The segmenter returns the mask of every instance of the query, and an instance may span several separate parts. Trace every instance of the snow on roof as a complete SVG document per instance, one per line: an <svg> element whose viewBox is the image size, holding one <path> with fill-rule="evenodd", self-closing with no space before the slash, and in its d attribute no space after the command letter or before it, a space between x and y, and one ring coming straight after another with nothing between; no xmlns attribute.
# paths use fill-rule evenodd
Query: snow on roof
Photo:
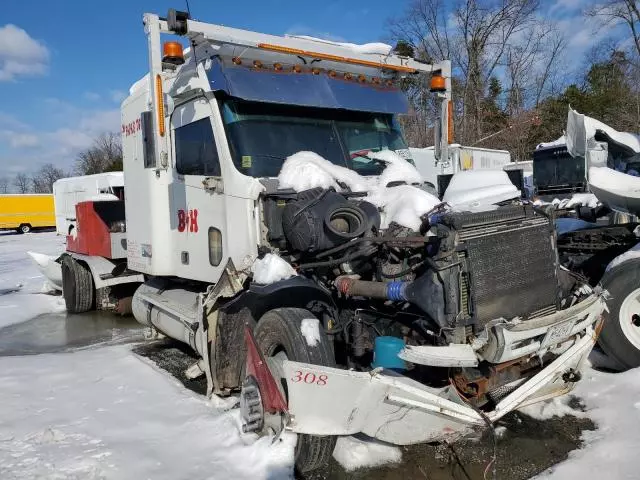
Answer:
<svg viewBox="0 0 640 480"><path fill-rule="evenodd" d="M334 41L311 36L301 35L291 35L285 34L285 37L290 38L295 38L327 44L334 45L350 49L358 53L367 54L371 54L390 55L392 48L392 46L383 43L377 42L361 44L357 44L345 42L338 42Z"/></svg>
<svg viewBox="0 0 640 480"><path fill-rule="evenodd" d="M536 146L536 150L548 148L552 148L560 146L564 146L566 143L566 139L565 135L562 135L562 136L555 140L550 142L543 142L539 144Z"/></svg>
<svg viewBox="0 0 640 480"><path fill-rule="evenodd" d="M567 122L566 139L567 149L572 156L585 156L587 150L594 146L596 132L600 131L617 143L627 146L635 152L640 154L640 139L638 135L627 132L620 132L601 122L569 108Z"/></svg>
<svg viewBox="0 0 640 480"><path fill-rule="evenodd" d="M452 178L443 196L443 200L456 210L462 211L467 210L473 211L486 210L489 206L502 201L519 198L521 193L511 182L506 172L499 170L469 170L456 173Z"/></svg>

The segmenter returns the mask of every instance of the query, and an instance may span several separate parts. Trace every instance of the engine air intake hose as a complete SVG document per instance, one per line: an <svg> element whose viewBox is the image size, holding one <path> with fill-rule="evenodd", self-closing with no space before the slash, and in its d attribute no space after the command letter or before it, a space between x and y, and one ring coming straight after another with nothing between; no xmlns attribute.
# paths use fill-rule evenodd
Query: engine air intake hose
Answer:
<svg viewBox="0 0 640 480"><path fill-rule="evenodd" d="M335 285L341 293L347 296L358 296L382 299L393 301L404 301L412 303L424 311L429 313L433 311L433 307L439 304L444 307L442 299L442 285L435 282L431 275L425 274L412 281L399 281L387 282L367 281L346 277L340 277L336 279Z"/></svg>

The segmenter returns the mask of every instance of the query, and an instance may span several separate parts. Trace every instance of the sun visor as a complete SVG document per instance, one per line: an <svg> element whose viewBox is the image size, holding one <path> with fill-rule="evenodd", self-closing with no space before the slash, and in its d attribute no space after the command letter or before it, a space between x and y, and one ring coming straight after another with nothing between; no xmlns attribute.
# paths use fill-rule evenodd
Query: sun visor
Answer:
<svg viewBox="0 0 640 480"><path fill-rule="evenodd" d="M323 108L329 108L384 113L408 113L408 102L403 92L395 86L386 86L362 83L355 79L351 80L330 76L323 71L319 74L307 73L279 72L271 70L224 64L218 59L213 59L207 75L213 91L224 91L231 96L251 101Z"/></svg>

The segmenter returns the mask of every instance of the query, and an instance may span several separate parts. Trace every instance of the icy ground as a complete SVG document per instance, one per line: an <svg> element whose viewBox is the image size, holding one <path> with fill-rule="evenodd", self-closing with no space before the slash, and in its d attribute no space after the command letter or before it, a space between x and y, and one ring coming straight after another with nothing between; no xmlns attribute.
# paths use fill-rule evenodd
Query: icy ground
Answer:
<svg viewBox="0 0 640 480"><path fill-rule="evenodd" d="M117 345L52 354L0 357L0 480L41 478L61 480L80 479L269 479L292 478L293 436L286 436L272 444L272 439L240 434L238 410L224 411L224 403L211 401L188 390L170 375L147 360L132 353L130 345ZM589 368L575 393L586 405L584 414L598 423L598 430L582 433L586 446L571 453L569 458L541 476L553 479L578 478L585 480L596 478L627 479L638 478L636 454L640 446L640 369L617 375ZM62 250L62 240L53 233L35 233L27 235L0 235L0 289L23 283L19 291L0 296L0 326L27 320L39 314L63 309L62 299L40 293L45 282L25 252L31 250L54 255ZM375 442L366 442L353 438L339 439L335 458L348 470L401 460L401 449ZM577 413L567 406L565 398L527 409L526 413L540 418Z"/></svg>
<svg viewBox="0 0 640 480"><path fill-rule="evenodd" d="M584 414L593 420L599 427L594 431L584 431L582 435L585 446L570 453L569 458L538 477L540 478L558 480L571 479L592 480L605 478L610 479L635 479L640 478L637 455L640 450L640 367L624 373L607 373L590 368L573 393L582 399L586 407ZM590 358L595 365L606 362L594 351ZM566 413L566 406L560 406L559 413Z"/></svg>
<svg viewBox="0 0 640 480"><path fill-rule="evenodd" d="M0 357L0 480L41 478L61 480L79 479L278 479L292 477L294 435L287 435L272 444L272 439L240 434L238 410L224 412L222 402L212 402L188 390L175 379L146 360L131 353L131 346L119 345L64 353ZM54 233L35 233L26 235L0 234L0 289L24 285L18 291L0 295L0 327L27 320L43 313L65 310L62 298L41 293L45 280L25 252L29 250L53 255L63 251L63 240Z"/></svg>
<svg viewBox="0 0 640 480"><path fill-rule="evenodd" d="M64 311L64 303L61 297L46 295L48 288L42 275L26 252L33 251L50 255L55 255L64 251L64 240L53 232L41 232L21 235L10 232L0 232L0 292L7 290L18 289L15 293L0 295L0 328L14 323L18 323L44 313L59 311Z"/></svg>

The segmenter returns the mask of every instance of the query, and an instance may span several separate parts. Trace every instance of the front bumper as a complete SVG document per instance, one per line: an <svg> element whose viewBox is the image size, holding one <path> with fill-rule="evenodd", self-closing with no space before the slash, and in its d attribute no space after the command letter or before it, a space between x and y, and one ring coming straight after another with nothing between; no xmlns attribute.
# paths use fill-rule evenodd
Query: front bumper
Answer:
<svg viewBox="0 0 640 480"><path fill-rule="evenodd" d="M452 435L456 436L485 422L479 413L461 399L453 387L431 388L401 375L384 370L365 372L348 371L315 365L286 361L284 367L289 397L290 429L297 433L320 435L349 435L361 432L386 442L402 445L440 440ZM515 409L568 392L575 386L570 380L576 377L567 374L581 369L596 340L594 325L605 308L604 299L599 297L586 308L587 315L575 324L581 331L570 330L572 335L567 341L571 344L561 355L503 399L486 416L493 422ZM592 320L588 325L585 318Z"/></svg>

